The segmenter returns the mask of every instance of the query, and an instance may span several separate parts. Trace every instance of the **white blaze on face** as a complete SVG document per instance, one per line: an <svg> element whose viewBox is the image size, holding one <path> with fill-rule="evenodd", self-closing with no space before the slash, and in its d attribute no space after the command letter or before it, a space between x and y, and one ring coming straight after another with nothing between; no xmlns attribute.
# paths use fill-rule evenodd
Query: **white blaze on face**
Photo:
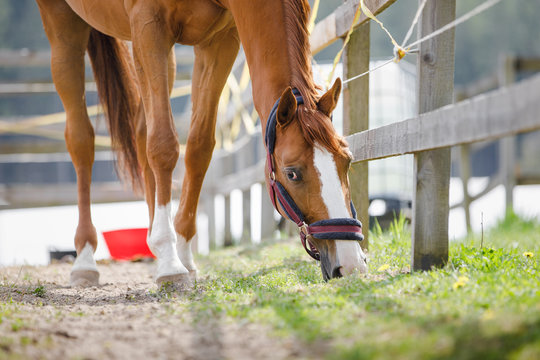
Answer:
<svg viewBox="0 0 540 360"><path fill-rule="evenodd" d="M328 211L329 218L348 218L350 217L342 187L337 170L333 155L323 147L316 145L314 148L314 165L319 174L321 186L321 195L324 203ZM347 275L351 273L355 270L366 272L365 256L357 241L343 240L336 240L335 242L337 253L337 260L341 268L342 275Z"/></svg>

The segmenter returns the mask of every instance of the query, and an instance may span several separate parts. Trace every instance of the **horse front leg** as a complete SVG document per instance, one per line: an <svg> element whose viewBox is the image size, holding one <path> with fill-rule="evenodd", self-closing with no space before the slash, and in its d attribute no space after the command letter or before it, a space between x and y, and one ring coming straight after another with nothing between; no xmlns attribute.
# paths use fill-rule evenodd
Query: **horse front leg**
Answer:
<svg viewBox="0 0 540 360"><path fill-rule="evenodd" d="M154 214L156 195L156 187L154 175L148 161L147 154L147 129L146 120L144 112L144 107L141 100L136 116L136 141L138 161L143 174L144 184L144 193L149 213L150 233ZM168 60L168 75L169 97L173 89L174 82L176 75L176 63L174 50L174 46L169 53ZM142 73L142 68L140 68L140 61L136 61L138 67L138 71Z"/></svg>
<svg viewBox="0 0 540 360"><path fill-rule="evenodd" d="M78 205L79 218L74 241L77 253L77 257L71 271L70 282L71 286L88 286L97 285L99 281L99 274L94 257L94 253L97 246L97 234L91 218L91 203L90 194L92 167L94 160L94 130L87 114L85 96L85 71L84 56L89 37L90 27L79 17L72 10L63 0L38 1L40 11L45 31L51 46L51 72L56 89L63 104L66 114L65 138L67 148L72 160L77 177Z"/></svg>
<svg viewBox="0 0 540 360"><path fill-rule="evenodd" d="M192 82L192 116L185 157L185 174L183 182L179 206L174 223L178 238L177 248L180 259L189 271L192 278L196 277L197 268L194 264L191 247L191 241L196 232L196 218L198 201L204 177L209 165L215 144L215 129L218 101L239 49L239 40L235 27L229 27L217 34L206 44L195 46L195 59Z"/></svg>
<svg viewBox="0 0 540 360"><path fill-rule="evenodd" d="M143 99L144 111L146 122L146 156L148 165L152 172L155 185L155 196L154 209L150 209L151 227L147 241L150 248L157 259L156 282L160 285L166 282L172 282L179 285L190 283L188 271L179 259L176 249L176 235L173 227L171 213L171 192L172 174L179 156L179 146L169 100L169 55L174 44L174 38L168 35L168 31L164 21L155 18L156 11L138 12L132 21L133 47L140 86Z"/></svg>

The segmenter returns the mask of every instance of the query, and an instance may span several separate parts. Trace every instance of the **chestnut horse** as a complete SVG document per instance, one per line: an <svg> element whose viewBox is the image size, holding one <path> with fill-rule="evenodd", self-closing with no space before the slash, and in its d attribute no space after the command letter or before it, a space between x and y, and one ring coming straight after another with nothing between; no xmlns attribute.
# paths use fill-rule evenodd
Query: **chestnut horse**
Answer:
<svg viewBox="0 0 540 360"><path fill-rule="evenodd" d="M94 131L86 110L84 86L84 54L88 50L102 103L107 114L113 147L117 151L119 162L134 184L143 186L151 223L147 242L157 259L156 282L188 283L197 273L189 242L196 233L197 205L204 176L209 165L215 143L215 127L219 97L242 42L252 79L254 104L262 120L263 130L276 100L280 99L276 114L275 145L272 161L276 172L266 176L278 181L293 199L308 223L331 218L352 218L348 178L351 155L344 140L334 131L330 117L339 96L342 83L338 80L328 92L320 96L312 79L307 23L310 4L305 0L37 0L45 30L51 46L51 68L53 80L66 112L65 140L77 174L79 221L75 236L75 245L78 255L71 272L71 285L94 285L100 281L94 255L98 240L90 212L90 188L94 149ZM179 145L171 111L169 96L175 77L175 61L173 47L175 43L193 45L195 56L192 80L192 116L185 156L185 171L179 208L173 220L171 213L171 186L173 170L179 157ZM357 270L366 272L365 257L357 241L309 238L319 251L324 279L345 275ZM290 88L297 89L304 101L300 105ZM124 43L125 39L132 41L132 56ZM284 215L283 204L279 203L278 210Z"/></svg>

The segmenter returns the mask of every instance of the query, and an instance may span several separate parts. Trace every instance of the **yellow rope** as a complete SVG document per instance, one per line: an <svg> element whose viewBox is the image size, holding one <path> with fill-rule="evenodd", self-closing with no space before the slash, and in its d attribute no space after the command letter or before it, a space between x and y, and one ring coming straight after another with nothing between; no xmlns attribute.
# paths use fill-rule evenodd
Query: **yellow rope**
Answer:
<svg viewBox="0 0 540 360"><path fill-rule="evenodd" d="M392 62L398 62L408 53L415 50L411 50L412 47L420 44L451 29L490 8L503 0L488 0L474 8L474 9L435 31L407 45L404 45L412 34L413 26L417 23L425 5L428 0L423 0L419 7L407 34L401 46L397 44L397 43L388 30L384 27L383 23L378 20L365 5L363 0L360 0L360 5L357 10L362 9L366 16L375 21L376 21L387 34L394 45L394 58L372 69L343 81L344 84L364 76ZM357 20L355 19L352 24L349 33ZM336 58L334 61L334 69L337 63ZM333 69L331 75L333 78ZM337 55L341 56L341 52Z"/></svg>
<svg viewBox="0 0 540 360"><path fill-rule="evenodd" d="M386 34L387 34L391 41L397 51L398 57L397 61L398 61L405 56L406 50L401 47L386 28L382 22L376 18L367 6L365 5L364 0L360 0L360 6L359 6L364 14L369 18L377 23Z"/></svg>
<svg viewBox="0 0 540 360"><path fill-rule="evenodd" d="M347 45L349 41L355 25L358 21L361 13L361 5L356 10L351 24L344 40L341 48L335 57L333 63L332 69L326 81L326 88L329 88L330 83L334 76L335 70Z"/></svg>
<svg viewBox="0 0 540 360"><path fill-rule="evenodd" d="M318 13L320 2L320 0L315 0L315 1L312 8L310 18L308 24L308 32L310 35L315 25L315 21Z"/></svg>

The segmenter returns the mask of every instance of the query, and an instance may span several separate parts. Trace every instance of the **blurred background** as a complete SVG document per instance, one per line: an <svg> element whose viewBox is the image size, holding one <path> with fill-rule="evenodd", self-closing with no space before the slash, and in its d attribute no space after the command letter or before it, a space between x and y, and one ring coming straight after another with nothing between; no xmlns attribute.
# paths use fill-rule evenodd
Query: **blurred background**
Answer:
<svg viewBox="0 0 540 360"><path fill-rule="evenodd" d="M46 264L51 251L72 249L77 218L75 174L63 140L64 117L62 105L52 83L49 64L50 51L35 0L0 0L0 264ZM450 194L450 239L460 238L493 224L510 209L529 217L540 216L540 135L536 132L517 136L510 150L502 147L501 140L452 149L452 174ZM539 70L540 54L540 0L504 0L497 5L456 28L455 71L455 102L525 78ZM269 206L266 192L260 182L239 190L232 186L224 193L211 192L216 187L206 180L199 219L198 252L207 253L211 247L243 242L258 242L263 238L276 236L279 219ZM230 165L229 172L256 164L263 151L258 118L252 105L244 58L240 54L220 105L217 134L218 145L209 178L223 176L224 163ZM92 119L98 136L93 174L93 216L98 232L116 229L148 226L148 215L144 202L118 181L114 168L114 157L107 143L107 129L104 121L98 113ZM392 63L370 74L370 127L376 127L416 116L416 56L410 53L399 63ZM377 220L383 227L400 212L409 218L413 185L413 159L411 155L370 162L370 226ZM418 6L418 0L398 0L379 17L399 43L408 30ZM371 23L371 68L393 57L393 46L378 25ZM171 100L180 141L185 142L189 124L190 94L181 92ZM177 75L175 86L179 88L189 87L193 57L191 47L176 45ZM315 56L313 70L318 83L325 83L341 43L337 42ZM316 21L324 18L342 4L342 0L322 0ZM90 68L87 62L87 101L89 106L97 105L97 95ZM480 0L457 0L457 17L484 2ZM470 162L471 170L467 195L464 190L461 171L464 159ZM512 176L512 203L508 204L503 178ZM181 160L176 172L174 188L177 200L182 170ZM109 253L100 236L97 258L107 258ZM334 115L335 127L341 132L342 114L339 107ZM335 76L340 76L342 68L338 65ZM250 155L237 155L240 150ZM508 150L513 161L508 163Z"/></svg>

